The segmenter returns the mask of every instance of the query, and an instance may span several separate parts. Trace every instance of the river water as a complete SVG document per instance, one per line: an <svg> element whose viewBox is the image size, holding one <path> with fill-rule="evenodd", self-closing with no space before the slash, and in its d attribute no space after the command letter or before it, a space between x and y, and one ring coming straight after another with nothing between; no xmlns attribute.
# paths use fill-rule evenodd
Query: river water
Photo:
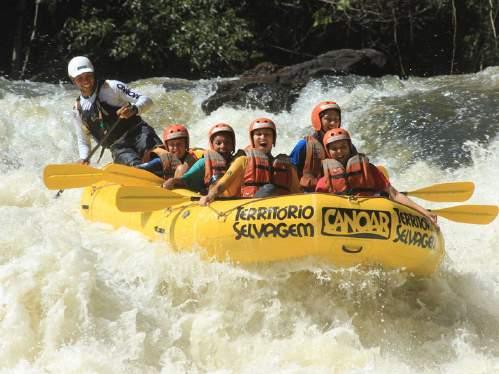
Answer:
<svg viewBox="0 0 499 374"><path fill-rule="evenodd" d="M148 241L138 233L85 221L79 213L80 190L66 190L58 200L43 184L42 171L45 164L71 162L77 158L76 141L69 114L77 91L71 86L0 79L0 373L452 373L499 373L499 219L487 226L469 225L439 219L446 241L447 254L439 270L430 278L420 279L395 271L387 272L376 269L336 269L318 258L282 263L245 266L203 261L197 252L175 254L161 243ZM442 182L471 180L477 185L469 204L499 204L499 67L471 75L412 78L403 82L392 76L380 78L338 77L312 82L302 91L291 111L274 115L258 110L223 107L206 117L199 105L211 92L211 81L198 81L194 90L165 92L161 87L164 78L152 78L130 84L154 99L156 106L143 117L159 132L168 123L188 123L193 145L205 146L208 126L222 120L236 127L238 147L247 145L247 126L256 116L270 116L278 125L277 151L288 154L300 136L308 132L310 110L319 100L334 99L343 107L343 125L352 132L358 149L369 154L372 161L387 166L393 184L402 192ZM417 201L429 209L461 204ZM107 152L98 167L110 161Z"/></svg>

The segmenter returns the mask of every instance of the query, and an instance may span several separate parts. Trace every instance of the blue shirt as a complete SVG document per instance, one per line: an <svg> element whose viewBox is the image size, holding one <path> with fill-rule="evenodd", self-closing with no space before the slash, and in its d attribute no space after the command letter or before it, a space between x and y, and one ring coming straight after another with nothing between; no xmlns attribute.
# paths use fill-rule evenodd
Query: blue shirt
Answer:
<svg viewBox="0 0 499 374"><path fill-rule="evenodd" d="M204 179L205 175L205 158L201 158L195 162L184 175L179 178L185 183L187 188L193 191L200 192L205 189Z"/></svg>
<svg viewBox="0 0 499 374"><path fill-rule="evenodd" d="M289 158L290 156L291 163L295 166L297 170L299 175L301 176L304 165L306 157L306 148L307 144L305 139L302 139L298 141L298 142L295 146L291 152Z"/></svg>

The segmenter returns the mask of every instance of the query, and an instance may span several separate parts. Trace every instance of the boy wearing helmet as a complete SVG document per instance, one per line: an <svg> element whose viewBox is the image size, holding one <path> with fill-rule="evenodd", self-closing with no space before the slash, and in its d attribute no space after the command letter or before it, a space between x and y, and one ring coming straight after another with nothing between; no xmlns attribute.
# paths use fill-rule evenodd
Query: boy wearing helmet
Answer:
<svg viewBox="0 0 499 374"><path fill-rule="evenodd" d="M206 193L210 185L214 183L224 175L232 161L234 156L235 144L235 133L232 127L226 123L218 123L211 127L208 134L209 144L209 149L204 152L203 157L198 160L185 174L180 177L171 178L164 182L163 187L168 189L172 189L176 187L184 187L197 192ZM226 191L228 196L231 196L230 191Z"/></svg>
<svg viewBox="0 0 499 374"><path fill-rule="evenodd" d="M249 132L251 145L245 149L245 155L239 157L235 160L222 178L214 185L210 187L208 194L200 199L200 205L207 205L226 190L235 188L239 194L235 196L250 197L263 197L262 191L266 190L268 187L272 187L272 194L280 195L300 192L299 184L295 169L291 164L288 157L284 155L272 156L271 152L276 140L276 126L272 120L265 118L259 118L250 123Z"/></svg>
<svg viewBox="0 0 499 374"><path fill-rule="evenodd" d="M79 163L89 164L90 138L92 137L104 148L110 148L114 163L136 166L140 164L145 153L162 142L153 129L138 115L148 110L152 105L151 99L132 90L122 82L114 80L96 80L94 68L90 60L82 55L72 58L68 65L68 74L72 82L81 91L73 109L73 123L76 130L79 152Z"/></svg>
<svg viewBox="0 0 499 374"><path fill-rule="evenodd" d="M163 144L153 149L145 158L146 162L137 167L154 173L166 179L182 176L197 160L197 156L189 147L189 133L186 127L181 124L173 124L164 128L163 133Z"/></svg>
<svg viewBox="0 0 499 374"><path fill-rule="evenodd" d="M385 195L391 200L410 207L420 212L436 225L437 223L437 216L433 214L408 198L408 197L396 190L378 168L369 162L368 158L363 154L357 152L353 146L350 135L346 130L339 128L328 130L324 135L323 142L327 157L322 162L324 176L318 182L316 188L316 192L368 196L378 196Z"/></svg>
<svg viewBox="0 0 499 374"><path fill-rule="evenodd" d="M307 192L313 192L321 172L321 161L326 157L322 143L322 139L326 131L335 128L341 128L341 110L338 104L333 101L322 101L313 108L311 115L311 121L314 133L300 140L295 146L291 152L290 157L292 164L296 167L301 187Z"/></svg>

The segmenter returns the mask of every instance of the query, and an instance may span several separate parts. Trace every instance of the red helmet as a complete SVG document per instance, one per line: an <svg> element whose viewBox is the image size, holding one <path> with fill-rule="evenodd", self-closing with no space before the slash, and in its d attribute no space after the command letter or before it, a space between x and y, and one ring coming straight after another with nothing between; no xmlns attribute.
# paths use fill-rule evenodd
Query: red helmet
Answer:
<svg viewBox="0 0 499 374"><path fill-rule="evenodd" d="M252 136L253 131L260 129L268 128L272 130L273 132L273 144L275 147L276 141L276 134L277 136L275 123L271 120L267 118L258 118L251 122L251 123L249 127L249 132L251 145L254 146Z"/></svg>
<svg viewBox="0 0 499 374"><path fill-rule="evenodd" d="M351 143L351 138L349 133L347 130L340 128L336 128L330 130L326 132L323 138L323 144L326 151L329 155L328 145L336 141L343 140L349 140Z"/></svg>
<svg viewBox="0 0 499 374"><path fill-rule="evenodd" d="M319 131L322 129L321 118L321 113L327 110L332 109L337 110L340 116L340 122L341 120L341 109L339 105L335 102L333 101L323 101L316 105L313 109L311 115L311 120L313 128L317 131ZM340 126L341 128L341 123Z"/></svg>
<svg viewBox="0 0 499 374"><path fill-rule="evenodd" d="M229 133L229 134L232 139L234 147L235 149L235 133L233 129L229 124L225 123L218 123L211 127L208 134L210 147L213 151L214 148L212 142L213 137L217 134L220 133Z"/></svg>
<svg viewBox="0 0 499 374"><path fill-rule="evenodd" d="M184 125L180 124L173 124L164 128L163 133L163 141L166 147L166 142L170 140L181 138L185 138L186 140L186 148L189 148L189 134L187 129Z"/></svg>

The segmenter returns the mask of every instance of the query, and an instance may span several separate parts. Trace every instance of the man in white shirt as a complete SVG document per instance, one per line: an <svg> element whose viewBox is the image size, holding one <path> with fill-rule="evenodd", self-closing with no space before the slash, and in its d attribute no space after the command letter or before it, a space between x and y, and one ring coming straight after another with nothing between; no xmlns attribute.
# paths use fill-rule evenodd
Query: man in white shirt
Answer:
<svg viewBox="0 0 499 374"><path fill-rule="evenodd" d="M96 142L102 143L102 147L110 149L114 162L127 165L134 166L141 164L144 154L162 143L152 127L147 124L139 115L149 109L153 104L151 99L127 87L125 83L115 80L96 80L93 64L88 58L81 56L72 58L68 65L68 75L80 91L80 95L77 99L73 110L74 114L73 121L76 131L80 158L78 162L86 164L90 163L90 138L93 137Z"/></svg>

